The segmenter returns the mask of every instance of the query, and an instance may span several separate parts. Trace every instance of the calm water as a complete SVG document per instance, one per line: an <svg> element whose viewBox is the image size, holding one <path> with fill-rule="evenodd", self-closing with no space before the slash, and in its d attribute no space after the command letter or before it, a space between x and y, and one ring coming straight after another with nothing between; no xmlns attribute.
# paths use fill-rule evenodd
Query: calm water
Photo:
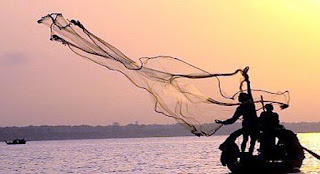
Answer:
<svg viewBox="0 0 320 174"><path fill-rule="evenodd" d="M212 137L186 137L152 138L118 139L88 140L49 141L37 141L29 142L25 145L15 145L9 146L4 143L0 143L0 173L99 173L218 173L228 174L228 169L219 163L220 153L218 146L225 140L226 136L214 136ZM301 144L320 154L320 133L309 133L307 134L298 134ZM306 153L306 158L302 167L302 173L320 173L320 161Z"/></svg>

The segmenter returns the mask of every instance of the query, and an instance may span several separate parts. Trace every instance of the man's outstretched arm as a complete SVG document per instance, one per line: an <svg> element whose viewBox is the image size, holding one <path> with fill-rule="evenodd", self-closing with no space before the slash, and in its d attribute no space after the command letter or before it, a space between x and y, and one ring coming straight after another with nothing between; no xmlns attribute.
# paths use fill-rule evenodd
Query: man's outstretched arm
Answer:
<svg viewBox="0 0 320 174"><path fill-rule="evenodd" d="M241 109L238 107L233 116L231 116L233 117L224 121L218 120L216 120L216 123L221 124L222 124L226 125L235 123L239 118L242 114Z"/></svg>
<svg viewBox="0 0 320 174"><path fill-rule="evenodd" d="M242 74L244 77L247 84L247 92L250 100L254 100L253 99L251 88L249 77L249 75L247 73L249 69L249 67L247 67L243 70Z"/></svg>

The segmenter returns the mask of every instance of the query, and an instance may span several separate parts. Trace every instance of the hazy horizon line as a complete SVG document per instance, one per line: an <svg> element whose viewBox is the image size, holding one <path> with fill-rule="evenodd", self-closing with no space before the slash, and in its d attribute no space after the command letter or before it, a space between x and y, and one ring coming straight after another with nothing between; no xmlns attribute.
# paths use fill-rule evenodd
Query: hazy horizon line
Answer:
<svg viewBox="0 0 320 174"><path fill-rule="evenodd" d="M121 126L138 125L148 126L155 125L161 125L165 126L170 125L180 125L180 123L171 123L165 124L151 123L147 124L141 123L135 123L123 124L116 122L113 123L108 125L98 125L80 124L75 125L69 124L60 124L52 125L48 124L36 125L23 125L19 126L15 125L9 126L0 126L0 128L15 127L43 127L48 126L57 127L62 126L77 127L81 126L94 127L98 127L115 126ZM320 123L320 121L316 121L312 122L308 121L301 121L297 122L280 122L280 124L291 124L308 123ZM208 123L206 124L210 124L212 123ZM241 122L236 122L239 123Z"/></svg>

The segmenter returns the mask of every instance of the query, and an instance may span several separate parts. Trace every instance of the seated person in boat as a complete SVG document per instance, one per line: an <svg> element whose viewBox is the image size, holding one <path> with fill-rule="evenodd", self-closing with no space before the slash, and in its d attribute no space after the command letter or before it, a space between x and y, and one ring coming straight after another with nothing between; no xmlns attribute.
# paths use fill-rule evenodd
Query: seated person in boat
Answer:
<svg viewBox="0 0 320 174"><path fill-rule="evenodd" d="M279 122L279 116L277 113L273 112L273 108L274 109L272 104L266 104L265 107L266 111L262 112L259 118L259 128L261 132L260 143L260 151L264 154L266 158L270 158L270 157L272 153L272 149L274 148L275 144L275 135L276 129L280 127Z"/></svg>

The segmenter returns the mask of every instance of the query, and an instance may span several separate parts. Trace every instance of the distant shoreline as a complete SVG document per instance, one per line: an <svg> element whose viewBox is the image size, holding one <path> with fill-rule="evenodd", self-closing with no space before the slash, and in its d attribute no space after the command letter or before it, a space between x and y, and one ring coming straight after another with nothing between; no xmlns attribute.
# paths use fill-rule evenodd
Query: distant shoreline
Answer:
<svg viewBox="0 0 320 174"><path fill-rule="evenodd" d="M69 141L76 140L74 141L79 140L98 140L115 139L131 139L148 138L167 138L184 137L191 137L200 138L202 137L198 137L194 135L185 135L181 136L163 136L147 137L131 137L119 138L121 137L115 138L88 138L72 139L54 139L38 140L26 140L29 141ZM320 131L318 132L299 132L296 134L305 134L320 133ZM215 135L215 134L209 137L220 136L229 136L227 135Z"/></svg>
<svg viewBox="0 0 320 174"><path fill-rule="evenodd" d="M189 130L185 129L182 125L178 124L164 125L160 125L152 124L154 125L131 124L124 126L117 124L106 126L90 126L86 125L78 126L37 126L15 127L17 126L9 127L0 127L0 141L11 140L15 138L23 138L29 141L50 140L68 140L91 139L125 138L165 137L193 136ZM302 122L298 123L280 123L288 129L292 130L296 133L315 133L320 132L320 122ZM232 125L224 126L220 129L219 129L215 135L228 135L241 127L241 123L236 123Z"/></svg>

